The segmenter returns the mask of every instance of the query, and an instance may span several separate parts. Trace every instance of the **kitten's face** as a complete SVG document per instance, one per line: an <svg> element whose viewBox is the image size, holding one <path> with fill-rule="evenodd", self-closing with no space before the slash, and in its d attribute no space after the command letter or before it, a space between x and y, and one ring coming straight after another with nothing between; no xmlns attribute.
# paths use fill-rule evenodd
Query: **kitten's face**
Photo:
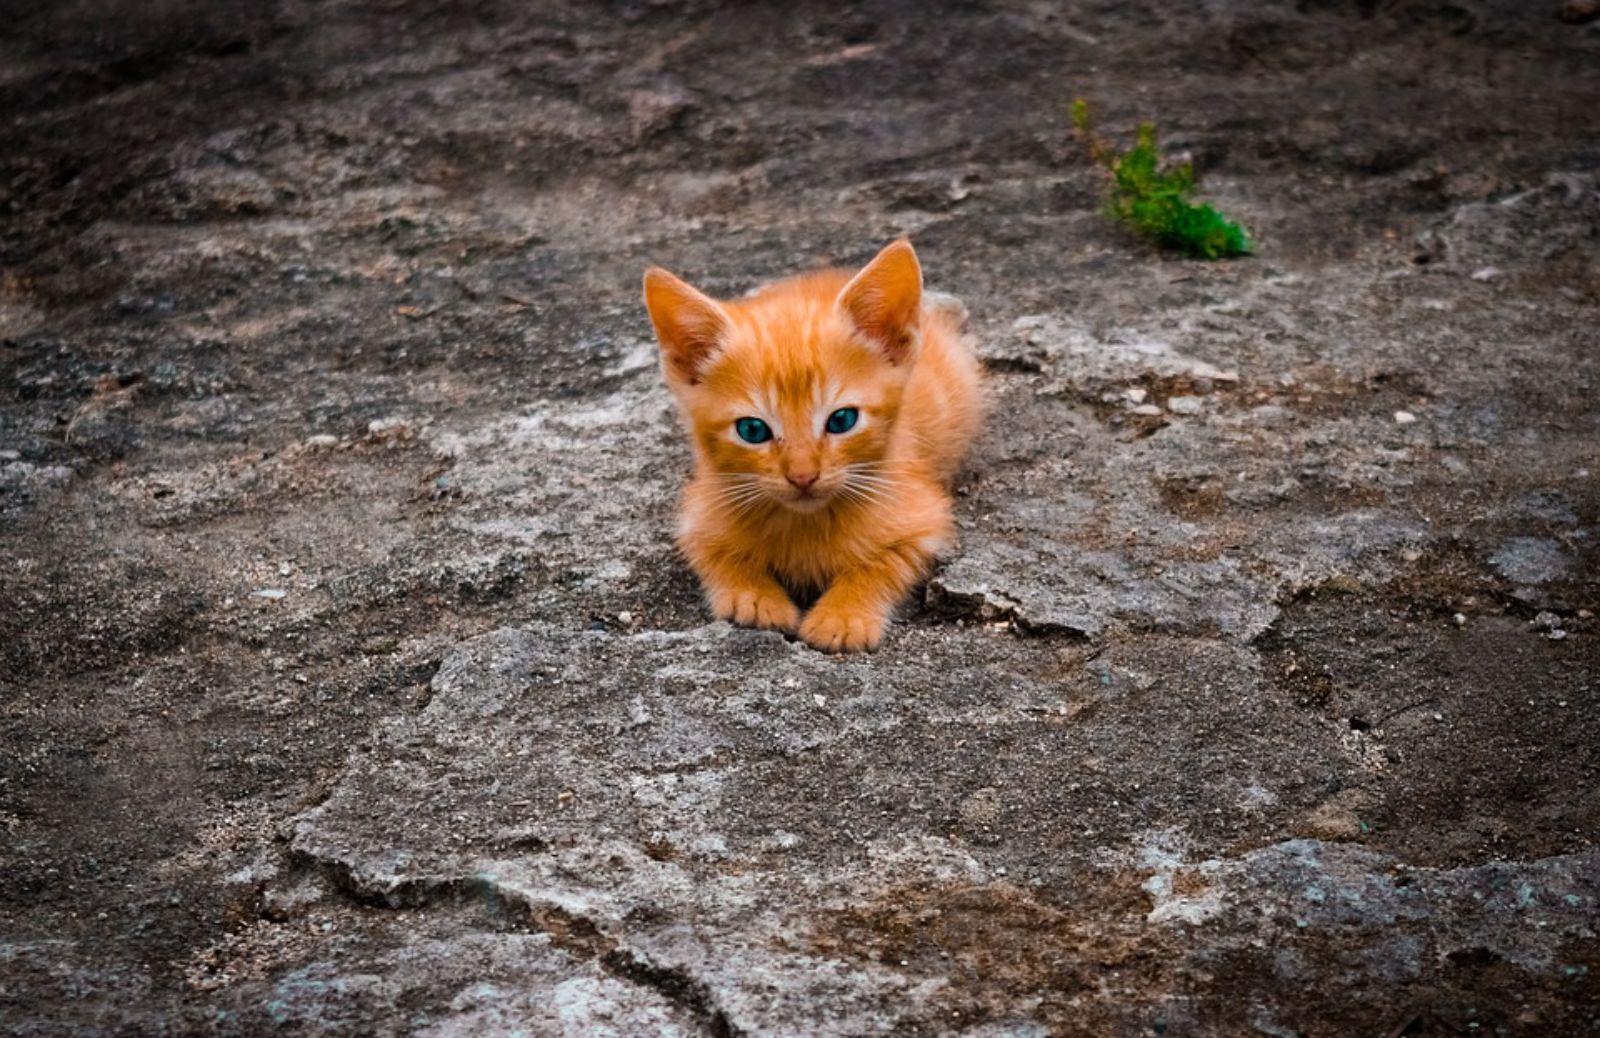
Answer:
<svg viewBox="0 0 1600 1038"><path fill-rule="evenodd" d="M891 478L884 461L916 347L916 317L920 312L920 271L908 243L893 244L853 280L825 273L785 283L747 300L718 304L662 271L652 271L646 278L647 303L662 342L667 380L677 397L704 466L710 469L722 499L735 513L771 504L799 513L819 512L837 501L865 501L878 496Z"/></svg>
<svg viewBox="0 0 1600 1038"><path fill-rule="evenodd" d="M870 498L887 478L882 463L899 408L907 365L894 366L860 343L845 327L831 328L824 325L811 330L812 340L788 351L755 328L734 336L723 359L709 367L703 383L684 401L699 452L724 485L727 501L736 506L768 500L800 512L818 511L837 497Z"/></svg>

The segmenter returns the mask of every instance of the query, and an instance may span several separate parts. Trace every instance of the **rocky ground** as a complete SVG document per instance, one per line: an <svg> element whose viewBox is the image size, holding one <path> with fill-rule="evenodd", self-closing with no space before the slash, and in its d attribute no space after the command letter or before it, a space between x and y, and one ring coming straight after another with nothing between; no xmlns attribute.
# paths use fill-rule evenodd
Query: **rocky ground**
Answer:
<svg viewBox="0 0 1600 1038"><path fill-rule="evenodd" d="M0 51L0 1029L8 1034L372 1034L1573 1035L1600 1032L1600 405L1600 28L1518 0L1134 3L811 4L11 0ZM874 656L830 659L772 635L711 626L669 537L685 460L637 294L641 270L657 261L724 295L798 268L861 262L899 233L915 239L932 287L964 297L992 381L993 413L958 493L962 541ZM1066 129L1065 104L1088 96L1117 140L1147 117L1203 170L1205 194L1253 229L1258 255L1217 265L1163 257L1096 214L1103 180Z"/></svg>

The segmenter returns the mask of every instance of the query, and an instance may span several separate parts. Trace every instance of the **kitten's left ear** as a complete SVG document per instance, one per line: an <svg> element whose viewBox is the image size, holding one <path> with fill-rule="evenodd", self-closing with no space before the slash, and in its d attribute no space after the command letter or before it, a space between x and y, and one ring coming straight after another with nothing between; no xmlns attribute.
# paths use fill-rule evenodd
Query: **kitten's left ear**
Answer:
<svg viewBox="0 0 1600 1038"><path fill-rule="evenodd" d="M920 266L910 242L902 238L887 246L845 286L839 298L839 304L858 330L881 348L889 362L898 364L907 359L915 346L921 310L922 280Z"/></svg>

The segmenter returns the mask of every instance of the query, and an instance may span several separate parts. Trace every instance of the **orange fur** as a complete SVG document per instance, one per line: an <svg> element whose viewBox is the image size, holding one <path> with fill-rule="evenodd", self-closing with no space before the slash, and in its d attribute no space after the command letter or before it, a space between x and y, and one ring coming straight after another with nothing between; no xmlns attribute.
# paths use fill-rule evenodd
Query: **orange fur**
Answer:
<svg viewBox="0 0 1600 1038"><path fill-rule="evenodd" d="M683 496L678 539L719 619L795 633L817 649L850 651L876 647L892 609L924 576L952 531L948 489L981 418L980 369L951 312L923 307L920 266L908 241L891 243L862 272L825 271L784 280L741 300L716 302L658 267L645 275L645 298L662 350L663 370L694 446L695 473ZM737 419L759 418L771 429L772 439L752 446L735 433ZM828 415L841 408L856 408L857 425L841 435L824 430ZM791 595L818 594L804 618Z"/></svg>

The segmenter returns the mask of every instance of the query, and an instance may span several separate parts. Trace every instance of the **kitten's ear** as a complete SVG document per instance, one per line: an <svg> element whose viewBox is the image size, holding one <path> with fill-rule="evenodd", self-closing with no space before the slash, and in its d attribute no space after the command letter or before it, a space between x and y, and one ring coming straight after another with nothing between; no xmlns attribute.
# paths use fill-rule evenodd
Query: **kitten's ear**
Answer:
<svg viewBox="0 0 1600 1038"><path fill-rule="evenodd" d="M900 363L908 357L915 345L921 309L922 281L920 266L910 242L901 238L887 246L860 272L849 282L840 295L839 304L859 331L880 346L890 363Z"/></svg>
<svg viewBox="0 0 1600 1038"><path fill-rule="evenodd" d="M724 344L729 325L728 316L719 304L664 269L656 267L647 271L644 277L644 298L670 375L690 385L698 384L708 357Z"/></svg>

